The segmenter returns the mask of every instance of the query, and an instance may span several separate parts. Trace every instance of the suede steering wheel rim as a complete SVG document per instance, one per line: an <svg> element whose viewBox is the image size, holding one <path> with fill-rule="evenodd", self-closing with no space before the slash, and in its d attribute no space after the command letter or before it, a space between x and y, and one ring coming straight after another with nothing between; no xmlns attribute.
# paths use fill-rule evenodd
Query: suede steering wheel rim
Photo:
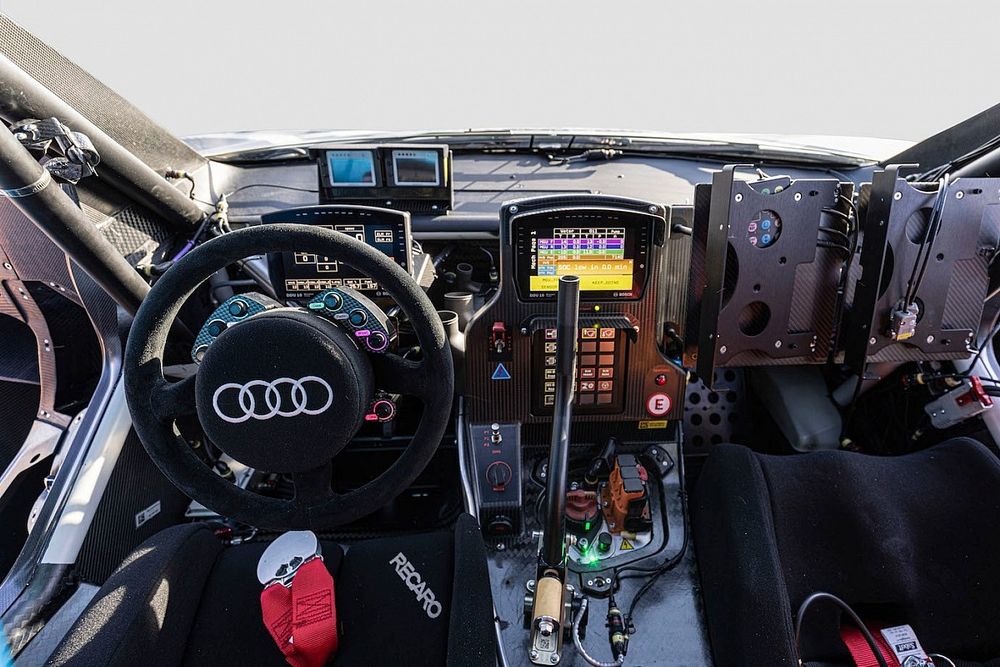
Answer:
<svg viewBox="0 0 1000 667"><path fill-rule="evenodd" d="M453 362L447 337L433 305L411 276L388 257L354 238L324 228L293 224L268 224L240 229L204 243L179 260L152 288L136 314L126 346L124 368L126 397L135 429L144 448L163 474L189 497L222 515L261 528L288 529L326 528L347 523L379 509L405 490L429 464L447 428L452 406L454 382ZM419 397L424 407L413 440L381 475L353 491L338 495L330 487L333 457L320 467L291 475L296 490L294 499L269 498L238 487L212 471L173 430L176 418L195 414L195 374L178 382L170 382L163 375L163 354L169 329L187 298L216 271L247 256L286 251L302 251L336 258L377 281L392 296L411 322L422 352L421 361L408 360L392 353L370 357L379 389Z"/></svg>

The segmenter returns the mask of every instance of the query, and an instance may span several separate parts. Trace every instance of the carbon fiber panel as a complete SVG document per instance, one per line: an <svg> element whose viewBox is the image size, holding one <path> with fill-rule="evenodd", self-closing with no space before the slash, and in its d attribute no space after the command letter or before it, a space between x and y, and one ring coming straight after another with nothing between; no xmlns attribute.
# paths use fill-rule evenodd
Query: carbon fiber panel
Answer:
<svg viewBox="0 0 1000 667"><path fill-rule="evenodd" d="M6 468L23 445L34 420L39 398L39 385L35 383L0 381L0 471Z"/></svg>
<svg viewBox="0 0 1000 667"><path fill-rule="evenodd" d="M90 583L101 584L140 543L161 530L184 520L184 513L189 501L160 472L148 456L134 431L130 431L104 493L77 560L77 572L82 580Z"/></svg>
<svg viewBox="0 0 1000 667"><path fill-rule="evenodd" d="M593 195L567 196L520 200L504 206L501 219L501 271L503 287L495 299L480 311L468 327L466 342L467 378L466 409L469 422L488 421L535 423L551 423L551 417L532 415L532 397L538 377L532 375L532 338L528 322L533 318L554 316L555 302L524 302L519 299L513 275L514 259L510 217L582 212L588 218L597 221L617 221L627 217L646 217L650 226L649 269L644 297L639 301L602 300L599 313L590 302L581 305L582 315L590 320L605 320L623 315L635 324L636 339L627 344L627 361L621 367L623 377L615 376L615 383L624 383L624 411L610 414L573 414L574 425L590 422L618 423L647 420L646 399L653 391L665 393L670 399L668 411L657 420L679 419L683 413L684 372L664 358L659 348L663 310L663 245L658 239L665 226L665 208L637 200ZM491 379L499 363L490 350L491 328L495 322L504 322L510 334L510 355L503 360L512 379L501 381ZM665 375L663 386L651 386L656 374ZM530 430L525 430L524 444L531 445Z"/></svg>

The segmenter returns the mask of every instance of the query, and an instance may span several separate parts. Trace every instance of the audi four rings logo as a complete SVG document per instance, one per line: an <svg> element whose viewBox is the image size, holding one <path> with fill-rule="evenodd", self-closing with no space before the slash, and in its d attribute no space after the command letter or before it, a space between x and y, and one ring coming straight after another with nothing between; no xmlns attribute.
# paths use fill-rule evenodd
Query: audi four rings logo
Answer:
<svg viewBox="0 0 1000 667"><path fill-rule="evenodd" d="M310 375L297 379L282 377L271 381L253 380L244 384L232 383L222 384L213 394L213 407L217 415L226 422L235 424L244 422L252 418L263 421L277 416L284 417L294 417L302 414L317 415L329 409L333 401L333 392L331 386L322 378ZM219 404L220 397L227 391L236 392L238 406L242 412L234 416L224 413ZM259 406L254 388L263 388L263 398L264 406ZM283 395L280 389L284 385L291 387L287 395ZM289 399L292 405L284 405Z"/></svg>

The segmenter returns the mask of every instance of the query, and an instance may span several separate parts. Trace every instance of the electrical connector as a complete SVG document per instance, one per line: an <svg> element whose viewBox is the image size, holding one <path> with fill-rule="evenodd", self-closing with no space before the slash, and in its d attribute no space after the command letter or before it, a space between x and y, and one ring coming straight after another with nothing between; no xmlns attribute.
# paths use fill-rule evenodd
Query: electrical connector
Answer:
<svg viewBox="0 0 1000 667"><path fill-rule="evenodd" d="M890 319L889 332L890 337L895 341L903 341L913 337L916 333L916 329L919 312L919 306L914 302L903 305L892 312Z"/></svg>

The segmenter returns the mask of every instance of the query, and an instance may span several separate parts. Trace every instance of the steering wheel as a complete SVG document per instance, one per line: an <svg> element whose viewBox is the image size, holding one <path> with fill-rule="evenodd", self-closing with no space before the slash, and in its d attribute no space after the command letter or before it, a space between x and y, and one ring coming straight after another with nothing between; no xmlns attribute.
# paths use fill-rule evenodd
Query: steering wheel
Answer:
<svg viewBox="0 0 1000 667"><path fill-rule="evenodd" d="M266 224L231 232L201 245L177 262L152 288L136 314L126 346L124 376L126 395L135 429L145 449L164 475L186 495L224 516L263 528L292 529L324 528L347 523L379 509L405 490L429 463L444 434L451 414L454 374L449 342L434 307L416 282L390 258L354 238L324 228L293 224ZM423 356L418 362L391 353L368 355L335 322L302 308L278 308L255 314L222 332L206 351L196 374L173 383L163 375L163 353L169 329L186 299L215 272L244 257L280 251L314 253L351 266L379 283L396 301L413 326ZM375 479L343 495L332 490L333 460L360 428L375 388L419 398L424 407L413 439L396 461ZM194 414L212 443L241 463L269 472L288 473L295 487L292 499L270 498L235 486L207 466L175 431L176 418Z"/></svg>

